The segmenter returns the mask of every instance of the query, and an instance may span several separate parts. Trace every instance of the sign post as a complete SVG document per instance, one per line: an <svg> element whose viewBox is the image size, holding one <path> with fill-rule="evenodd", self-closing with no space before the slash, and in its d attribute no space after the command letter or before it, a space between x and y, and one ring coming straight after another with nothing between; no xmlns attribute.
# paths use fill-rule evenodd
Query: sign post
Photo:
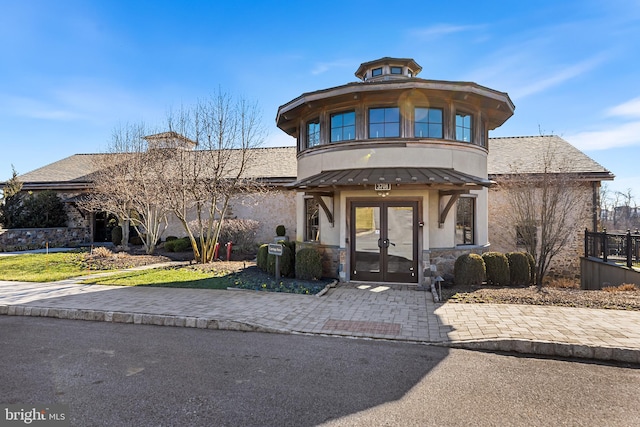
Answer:
<svg viewBox="0 0 640 427"><path fill-rule="evenodd" d="M276 280L280 280L280 257L282 256L283 252L283 247L281 244L275 243L270 243L268 246L268 254L275 255L275 261L276 259L275 266L275 276Z"/></svg>

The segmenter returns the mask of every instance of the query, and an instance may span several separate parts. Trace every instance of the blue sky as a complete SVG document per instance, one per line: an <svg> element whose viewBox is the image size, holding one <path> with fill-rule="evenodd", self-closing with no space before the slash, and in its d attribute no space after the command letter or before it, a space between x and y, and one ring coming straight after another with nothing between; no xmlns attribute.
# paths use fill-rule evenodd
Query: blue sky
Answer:
<svg viewBox="0 0 640 427"><path fill-rule="evenodd" d="M144 1L0 0L0 181L11 177L11 164L22 174L72 154L104 151L115 127L128 122L161 123L169 110L210 95L218 89L259 102L269 131L268 146L294 145L294 140L275 127L276 108L303 93L356 81L354 74L360 63L386 56L414 58L423 68L420 78L473 82L509 93L517 108L514 116L489 136L519 136L557 133L618 176L609 187L622 191L630 188L640 203L640 3L635 0L577 0L416 2L363 1L255 1L233 2L201 1Z"/></svg>

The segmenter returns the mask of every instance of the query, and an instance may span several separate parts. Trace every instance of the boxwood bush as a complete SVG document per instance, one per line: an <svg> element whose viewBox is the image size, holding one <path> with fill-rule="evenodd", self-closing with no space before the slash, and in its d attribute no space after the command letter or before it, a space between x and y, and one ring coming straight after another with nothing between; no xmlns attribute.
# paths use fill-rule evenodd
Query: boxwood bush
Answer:
<svg viewBox="0 0 640 427"><path fill-rule="evenodd" d="M510 284L516 286L522 286L531 283L531 270L527 254L523 252L511 252L506 254L509 263L510 279Z"/></svg>
<svg viewBox="0 0 640 427"><path fill-rule="evenodd" d="M316 280L322 278L322 258L319 252L312 248L304 248L296 253L295 273L296 277L302 280Z"/></svg>
<svg viewBox="0 0 640 427"><path fill-rule="evenodd" d="M510 276L509 263L507 258L504 254L497 252L487 252L482 255L482 258L485 264L486 272L486 280L488 285L499 286L507 286L510 282Z"/></svg>
<svg viewBox="0 0 640 427"><path fill-rule="evenodd" d="M259 247L257 254L256 266L265 271L267 270L268 250L268 244L264 244Z"/></svg>
<svg viewBox="0 0 640 427"><path fill-rule="evenodd" d="M469 285L481 285L485 279L486 269L484 261L480 255L471 253L472 254L463 254L456 259L454 266L454 280L456 285L468 286Z"/></svg>
<svg viewBox="0 0 640 427"><path fill-rule="evenodd" d="M282 241L279 242L283 247L283 251L280 257L280 277L289 277L293 275L295 271L294 268L294 262L295 256L292 252L291 247ZM275 276L276 255L268 254L267 259L267 272Z"/></svg>

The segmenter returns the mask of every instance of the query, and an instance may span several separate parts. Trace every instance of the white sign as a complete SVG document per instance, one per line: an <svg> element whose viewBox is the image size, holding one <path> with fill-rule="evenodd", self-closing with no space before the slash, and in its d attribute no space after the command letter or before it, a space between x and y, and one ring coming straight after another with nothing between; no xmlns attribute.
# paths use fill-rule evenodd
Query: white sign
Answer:
<svg viewBox="0 0 640 427"><path fill-rule="evenodd" d="M389 183L376 183L375 186L375 191L390 191L391 189L391 184Z"/></svg>
<svg viewBox="0 0 640 427"><path fill-rule="evenodd" d="M270 254L278 256L282 256L283 252L283 248L282 245L275 243L270 243L268 246L268 254Z"/></svg>

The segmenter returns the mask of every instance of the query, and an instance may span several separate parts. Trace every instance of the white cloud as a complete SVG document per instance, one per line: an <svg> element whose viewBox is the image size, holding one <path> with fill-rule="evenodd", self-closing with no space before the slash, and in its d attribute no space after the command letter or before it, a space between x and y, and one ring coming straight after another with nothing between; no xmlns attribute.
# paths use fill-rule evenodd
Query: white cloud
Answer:
<svg viewBox="0 0 640 427"><path fill-rule="evenodd" d="M640 120L610 127L612 128L605 130L581 132L574 135L570 135L565 138L578 148L582 150L603 150L611 148L640 145Z"/></svg>
<svg viewBox="0 0 640 427"><path fill-rule="evenodd" d="M0 106L5 113L30 118L50 120L75 120L81 118L77 113L61 105L46 101L27 97L11 96L6 96L4 101Z"/></svg>
<svg viewBox="0 0 640 427"><path fill-rule="evenodd" d="M316 75L322 74L334 68L353 67L353 60L340 60L342 61L325 62L317 63L311 71L311 74L315 76Z"/></svg>
<svg viewBox="0 0 640 427"><path fill-rule="evenodd" d="M607 115L612 116L621 116L640 117L640 97L637 97L626 102L618 105L611 108L607 111Z"/></svg>
<svg viewBox="0 0 640 427"><path fill-rule="evenodd" d="M423 39L433 39L438 37L461 32L472 31L484 28L484 25L463 25L441 24L435 24L435 25L428 27L420 29L415 29L410 31L411 35L417 38Z"/></svg>
<svg viewBox="0 0 640 427"><path fill-rule="evenodd" d="M531 83L520 86L511 92L513 99L523 98L530 95L541 92L569 80L579 76L591 70L596 67L607 59L608 55L604 54L600 54L580 62L558 70L550 75L540 75L536 80Z"/></svg>

